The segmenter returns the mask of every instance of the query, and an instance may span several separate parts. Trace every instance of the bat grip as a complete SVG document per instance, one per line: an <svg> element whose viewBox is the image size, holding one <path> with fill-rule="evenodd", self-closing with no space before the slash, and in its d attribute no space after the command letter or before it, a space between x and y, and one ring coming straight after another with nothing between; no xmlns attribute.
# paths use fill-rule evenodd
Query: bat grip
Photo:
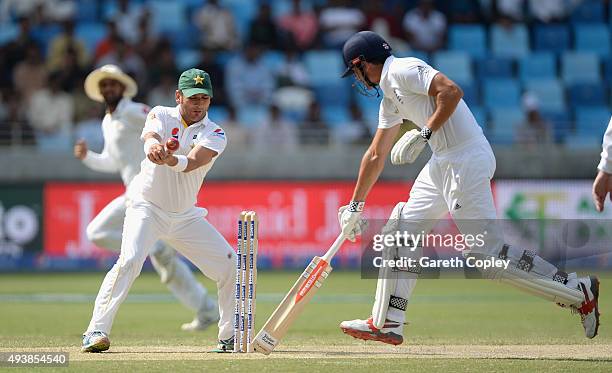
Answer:
<svg viewBox="0 0 612 373"><path fill-rule="evenodd" d="M324 255L322 258L324 260L328 263L330 263L332 259L340 248L346 239L342 233L341 232L329 249Z"/></svg>

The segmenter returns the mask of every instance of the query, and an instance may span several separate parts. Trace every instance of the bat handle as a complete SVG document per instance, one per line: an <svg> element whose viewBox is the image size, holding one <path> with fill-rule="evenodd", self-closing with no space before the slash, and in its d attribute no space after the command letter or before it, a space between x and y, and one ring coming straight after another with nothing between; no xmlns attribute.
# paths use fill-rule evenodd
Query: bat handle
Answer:
<svg viewBox="0 0 612 373"><path fill-rule="evenodd" d="M322 258L324 260L328 263L330 263L332 258L333 258L342 245L346 239L342 233L341 232L329 249L324 255Z"/></svg>

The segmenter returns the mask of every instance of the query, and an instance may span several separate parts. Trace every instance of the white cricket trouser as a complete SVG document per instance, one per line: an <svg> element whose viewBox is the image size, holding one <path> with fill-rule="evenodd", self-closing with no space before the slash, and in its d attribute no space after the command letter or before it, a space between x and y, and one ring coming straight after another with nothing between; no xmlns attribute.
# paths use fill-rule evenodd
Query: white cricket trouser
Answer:
<svg viewBox="0 0 612 373"><path fill-rule="evenodd" d="M126 297L134 280L139 274L144 262L157 240L162 239L171 245L192 262L208 277L217 283L220 316L219 327L219 339L227 339L233 335L233 326L232 322L234 302L235 252L223 237L205 218L205 209L194 207L182 213L169 213L147 202L137 201L127 208L123 232L123 237L119 259L105 277L96 299L92 319L87 329L87 332L97 330L110 333L113 321L120 305Z"/></svg>
<svg viewBox="0 0 612 373"><path fill-rule="evenodd" d="M485 138L479 138L469 143L441 154L434 154L419 174L410 192L410 197L400 213L400 230L418 234L422 232L428 233L439 219L450 212L462 234L476 234L471 231L485 228L462 225L462 219L496 222L496 212L490 182L496 169L496 161L491 148ZM405 279L399 279L393 295L409 300L417 279ZM487 238L488 250L492 251L503 244L503 236L495 237L493 226ZM389 319L402 323L405 321L405 312L396 308L390 307L387 314Z"/></svg>
<svg viewBox="0 0 612 373"><path fill-rule="evenodd" d="M197 311L208 306L211 301L207 296L207 290L201 283L197 281L192 272L185 262L179 258L171 247L160 241L153 248L150 253L154 268L160 275L164 273L162 280L181 303L193 311ZM103 208L100 212L89 224L86 231L88 239L97 246L115 251L121 251L122 234L127 202L125 194L116 198Z"/></svg>

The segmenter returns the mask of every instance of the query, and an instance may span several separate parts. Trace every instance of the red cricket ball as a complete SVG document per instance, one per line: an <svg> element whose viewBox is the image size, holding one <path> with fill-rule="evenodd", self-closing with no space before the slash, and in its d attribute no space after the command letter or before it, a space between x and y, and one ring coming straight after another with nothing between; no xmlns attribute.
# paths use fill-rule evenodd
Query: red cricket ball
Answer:
<svg viewBox="0 0 612 373"><path fill-rule="evenodd" d="M165 147L166 145L166 149L173 152L179 149L179 142L177 139L173 138L169 138L166 142Z"/></svg>

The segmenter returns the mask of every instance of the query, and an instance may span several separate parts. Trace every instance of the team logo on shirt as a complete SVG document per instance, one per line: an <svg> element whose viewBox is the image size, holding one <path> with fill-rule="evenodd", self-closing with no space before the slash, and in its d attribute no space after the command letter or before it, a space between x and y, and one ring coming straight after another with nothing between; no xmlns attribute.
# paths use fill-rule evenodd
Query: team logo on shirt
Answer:
<svg viewBox="0 0 612 373"><path fill-rule="evenodd" d="M179 129L175 127L175 128L172 129L172 137L176 139L178 139L179 135L178 137Z"/></svg>
<svg viewBox="0 0 612 373"><path fill-rule="evenodd" d="M225 134L223 130L220 128L218 128L214 130L212 134L216 136L220 137L224 139L225 138Z"/></svg>

